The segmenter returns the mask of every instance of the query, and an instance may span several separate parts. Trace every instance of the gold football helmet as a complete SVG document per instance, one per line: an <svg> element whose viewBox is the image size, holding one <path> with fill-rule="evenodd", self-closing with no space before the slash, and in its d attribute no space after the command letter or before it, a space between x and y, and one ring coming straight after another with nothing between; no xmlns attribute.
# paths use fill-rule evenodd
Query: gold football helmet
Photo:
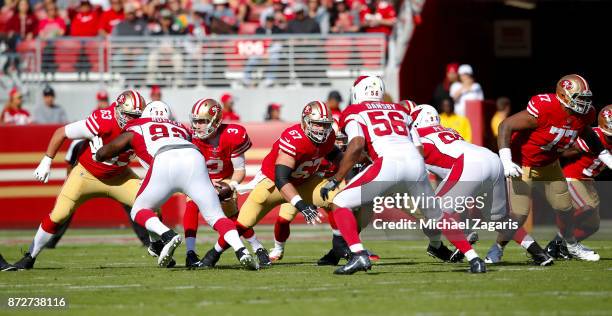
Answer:
<svg viewBox="0 0 612 316"><path fill-rule="evenodd" d="M201 139L205 139L213 135L220 125L222 120L222 106L214 99L205 98L197 101L192 107L190 119L192 128L196 137Z"/></svg>
<svg viewBox="0 0 612 316"><path fill-rule="evenodd" d="M132 119L140 117L146 104L144 97L141 94L134 90L126 90L120 94L116 99L115 106L114 105L116 119L120 127L122 128Z"/></svg>
<svg viewBox="0 0 612 316"><path fill-rule="evenodd" d="M591 99L592 95L588 84L584 78L576 74L563 76L558 82L556 88L556 96L563 105L577 113L582 114L587 113L592 103Z"/></svg>
<svg viewBox="0 0 612 316"><path fill-rule="evenodd" d="M312 101L307 104L302 111L301 124L303 130L308 137L315 143L324 143L327 139L333 130L332 126L334 122L331 111L327 105L320 101Z"/></svg>
<svg viewBox="0 0 612 316"><path fill-rule="evenodd" d="M598 125L605 135L612 136L612 104L604 107L600 112L598 116Z"/></svg>

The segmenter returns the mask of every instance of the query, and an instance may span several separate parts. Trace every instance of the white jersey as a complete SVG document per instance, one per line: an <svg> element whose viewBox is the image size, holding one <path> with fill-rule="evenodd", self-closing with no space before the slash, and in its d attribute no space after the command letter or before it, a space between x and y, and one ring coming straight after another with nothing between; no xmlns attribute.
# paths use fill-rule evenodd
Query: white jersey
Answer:
<svg viewBox="0 0 612 316"><path fill-rule="evenodd" d="M423 147L425 163L428 170L441 178L445 178L458 159L468 156L470 161L479 158L491 158L498 159L497 155L485 148L466 142L458 132L453 129L438 125L429 127L419 128L413 128L411 131L412 138L414 139L415 145Z"/></svg>
<svg viewBox="0 0 612 316"><path fill-rule="evenodd" d="M125 131L133 133L132 146L137 156L145 168L151 165L155 156L162 147L170 145L182 145L195 147L190 141L190 132L181 124L175 121L165 119L149 118L142 118L131 120L125 128Z"/></svg>
<svg viewBox="0 0 612 316"><path fill-rule="evenodd" d="M408 151L414 151L414 145L409 134L409 129L412 123L412 119L407 110L399 104L379 102L371 102L367 101L359 104L354 104L349 106L343 111L340 123L349 137L349 141L353 136L363 136L366 140L368 153L372 161L383 156L394 155L396 156L405 154Z"/></svg>

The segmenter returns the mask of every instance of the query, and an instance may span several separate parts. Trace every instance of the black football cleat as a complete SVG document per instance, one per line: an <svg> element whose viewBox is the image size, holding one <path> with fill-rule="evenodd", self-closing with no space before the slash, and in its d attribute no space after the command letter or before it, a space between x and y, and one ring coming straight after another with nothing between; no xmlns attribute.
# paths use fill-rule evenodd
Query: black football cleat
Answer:
<svg viewBox="0 0 612 316"><path fill-rule="evenodd" d="M3 258L1 254L0 255L0 271L17 271L18 269L14 266L10 264Z"/></svg>
<svg viewBox="0 0 612 316"><path fill-rule="evenodd" d="M332 242L332 249L336 252L336 256L340 258L345 258L343 259L349 260L351 255L351 252L348 245L342 236L333 235Z"/></svg>
<svg viewBox="0 0 612 316"><path fill-rule="evenodd" d="M260 248L255 251L255 253L259 263L260 268L266 268L271 266L272 262L269 257L268 251L264 248Z"/></svg>
<svg viewBox="0 0 612 316"><path fill-rule="evenodd" d="M335 270L333 274L344 275L351 275L358 271L362 271L366 272L371 269L372 265L369 259L369 256L366 251L361 251L357 253L353 253L351 258L347 264Z"/></svg>
<svg viewBox="0 0 612 316"><path fill-rule="evenodd" d="M448 249L442 242L440 246L441 247L437 248L434 247L430 244L427 249L427 254L431 256L432 257L442 260L444 262L449 262L453 253L450 249Z"/></svg>
<svg viewBox="0 0 612 316"><path fill-rule="evenodd" d="M554 259L545 251L541 248L537 242L533 242L528 248L527 251L531 258L534 265L543 266L549 266L554 264Z"/></svg>
<svg viewBox="0 0 612 316"><path fill-rule="evenodd" d="M28 270L33 268L36 258L33 258L29 252L28 252L24 254L24 255L20 260L16 262L16 263L12 265L19 270Z"/></svg>
<svg viewBox="0 0 612 316"><path fill-rule="evenodd" d="M164 243L160 240L152 242L151 241L148 247L147 250L150 256L157 258L161 252L164 246ZM176 261L173 259L168 263L167 268L172 268L176 265Z"/></svg>
<svg viewBox="0 0 612 316"><path fill-rule="evenodd" d="M465 256L459 249L455 249L450 257L449 261L453 263L455 263L462 262L465 257ZM474 232L469 233L466 238L470 244L470 245L474 245L479 239L478 233Z"/></svg>
<svg viewBox="0 0 612 316"><path fill-rule="evenodd" d="M214 268L216 264L219 260L222 253L217 252L214 248L211 248L200 261L198 265L198 268L208 269L210 268Z"/></svg>
<svg viewBox="0 0 612 316"><path fill-rule="evenodd" d="M258 270L259 268L258 262L257 262L247 250L244 246L236 251L235 252L237 258L242 266L248 270Z"/></svg>
<svg viewBox="0 0 612 316"><path fill-rule="evenodd" d="M554 239L549 242L545 249L546 253L554 259L571 259L571 255L568 250L562 238L558 236L557 235Z"/></svg>
<svg viewBox="0 0 612 316"><path fill-rule="evenodd" d="M200 261L200 259L196 253L192 250L191 250L187 252L186 256L185 267L189 269L193 269L197 268Z"/></svg>
<svg viewBox="0 0 612 316"><path fill-rule="evenodd" d="M330 249L329 252L322 257L317 261L317 265L320 266L337 266L341 258L334 249Z"/></svg>
<svg viewBox="0 0 612 316"><path fill-rule="evenodd" d="M472 273L486 273L486 266L484 261L480 258L476 257L469 261L470 267L469 272Z"/></svg>

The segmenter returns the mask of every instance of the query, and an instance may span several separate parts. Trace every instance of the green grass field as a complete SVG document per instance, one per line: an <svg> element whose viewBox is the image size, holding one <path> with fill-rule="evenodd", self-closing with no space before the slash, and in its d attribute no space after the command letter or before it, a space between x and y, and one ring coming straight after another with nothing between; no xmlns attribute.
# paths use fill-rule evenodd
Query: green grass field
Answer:
<svg viewBox="0 0 612 316"><path fill-rule="evenodd" d="M314 263L328 249L327 230L323 227L317 229L294 227L284 259L272 268L255 272L240 270L233 253L226 253L215 270L188 271L182 268L168 269L157 268L155 259L148 256L144 248L139 246L128 230L71 230L57 249L44 251L38 259L34 270L0 274L0 297L64 296L70 305L64 309L18 309L0 308L0 315L53 314L64 315L68 314L113 316L120 315L299 315L338 315L365 314L374 315L519 314L608 315L612 314L612 241L589 241L588 245L597 249L603 258L600 262L586 263L575 261L557 262L553 267L535 267L526 264L526 256L517 245L508 246L505 256L506 264L489 267L489 273L482 275L466 274L467 264L447 264L436 262L425 254L426 242L418 240L366 240L366 246L382 256L370 273L361 273L351 276L335 276L331 267L317 267ZM0 252L10 261L16 261L32 236L33 231L0 231ZM201 256L210 247L213 235L202 232L198 249ZM491 241L491 235L486 235L475 249L484 257ZM272 234L270 228L260 228L257 233L269 247ZM180 247L175 256L180 265L184 265L184 247Z"/></svg>

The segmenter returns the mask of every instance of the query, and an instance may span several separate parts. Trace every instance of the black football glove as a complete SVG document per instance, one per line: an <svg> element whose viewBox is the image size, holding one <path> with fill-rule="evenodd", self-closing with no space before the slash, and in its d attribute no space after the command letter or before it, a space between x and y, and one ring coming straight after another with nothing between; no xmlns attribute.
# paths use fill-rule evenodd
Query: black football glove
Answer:
<svg viewBox="0 0 612 316"><path fill-rule="evenodd" d="M340 182L333 177L332 177L330 178L329 178L327 183L320 189L320 194L323 200L326 201L329 197L329 192L334 190L339 186Z"/></svg>
<svg viewBox="0 0 612 316"><path fill-rule="evenodd" d="M305 219L308 224L312 224L314 225L318 223L322 223L321 219L321 215L318 211L316 206L307 203L302 200L295 204L297 209L301 212Z"/></svg>

